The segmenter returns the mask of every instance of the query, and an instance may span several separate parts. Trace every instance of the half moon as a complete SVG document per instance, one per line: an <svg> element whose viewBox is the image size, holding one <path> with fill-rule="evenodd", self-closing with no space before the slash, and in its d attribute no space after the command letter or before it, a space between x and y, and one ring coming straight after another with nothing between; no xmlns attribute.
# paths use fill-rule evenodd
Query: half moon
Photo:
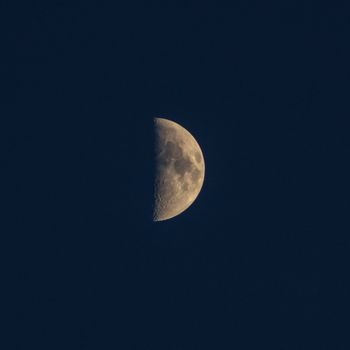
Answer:
<svg viewBox="0 0 350 350"><path fill-rule="evenodd" d="M202 187L204 181L205 169L204 157L199 145L193 136L184 128L175 122L162 118L154 118L155 134L155 173L153 221L163 221L175 217L187 209L196 199Z"/></svg>

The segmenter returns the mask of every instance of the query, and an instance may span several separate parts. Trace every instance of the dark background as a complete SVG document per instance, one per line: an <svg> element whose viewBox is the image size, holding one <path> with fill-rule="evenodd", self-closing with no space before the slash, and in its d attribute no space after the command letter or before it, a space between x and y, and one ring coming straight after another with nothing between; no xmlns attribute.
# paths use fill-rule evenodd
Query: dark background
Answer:
<svg viewBox="0 0 350 350"><path fill-rule="evenodd" d="M349 314L346 305L349 295L349 128L349 11L344 2L298 1L236 1L225 7L199 2L130 3L124 6L115 1L24 1L12 7L4 5L4 32L11 49L2 69L6 83L2 106L6 108L1 129L3 180L5 259L3 264L10 288L5 303L11 309L5 323L10 327L10 342L2 349L133 349L137 350L272 349L348 349ZM176 121L193 133L202 148L206 163L205 185L196 202L183 214L169 221L152 223L153 156L152 119L158 115Z"/></svg>

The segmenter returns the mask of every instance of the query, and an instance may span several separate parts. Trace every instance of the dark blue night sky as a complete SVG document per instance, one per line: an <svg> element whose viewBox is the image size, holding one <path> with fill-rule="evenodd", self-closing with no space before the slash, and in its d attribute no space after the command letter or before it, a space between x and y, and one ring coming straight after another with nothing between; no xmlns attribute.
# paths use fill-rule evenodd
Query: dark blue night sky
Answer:
<svg viewBox="0 0 350 350"><path fill-rule="evenodd" d="M5 271L10 280L7 301L11 311L6 322L10 327L10 341L1 349L164 350L250 349L287 350L348 350L348 313L344 305L349 296L349 127L349 9L344 2L300 1L233 1L230 6L221 7L213 2L146 3L109 1L54 1L24 1L7 16L4 33L12 48L3 69L10 78L2 105L5 109L1 130L4 215L2 234L6 239ZM153 117L163 117L177 122L194 134L202 149L206 164L206 176L203 188L196 202L180 216L166 222L152 223L153 179Z"/></svg>

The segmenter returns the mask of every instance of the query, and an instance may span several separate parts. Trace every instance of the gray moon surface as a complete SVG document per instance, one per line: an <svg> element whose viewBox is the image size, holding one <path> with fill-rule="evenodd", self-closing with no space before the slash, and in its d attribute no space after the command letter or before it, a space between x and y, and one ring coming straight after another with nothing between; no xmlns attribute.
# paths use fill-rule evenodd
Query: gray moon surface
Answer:
<svg viewBox="0 0 350 350"><path fill-rule="evenodd" d="M199 145L193 136L184 128L180 125L170 120L162 118L154 118L155 144L155 172L153 221L163 221L175 217L187 209L195 200L200 192L203 185L205 173L205 164L203 154Z"/></svg>

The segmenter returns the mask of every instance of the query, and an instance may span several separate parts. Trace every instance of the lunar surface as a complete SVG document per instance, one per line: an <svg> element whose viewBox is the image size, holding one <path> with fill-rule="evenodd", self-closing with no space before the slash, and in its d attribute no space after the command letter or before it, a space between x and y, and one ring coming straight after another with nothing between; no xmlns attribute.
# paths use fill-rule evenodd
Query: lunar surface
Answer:
<svg viewBox="0 0 350 350"><path fill-rule="evenodd" d="M187 209L196 199L203 185L205 170L205 165L202 152L197 142L191 134L184 128L175 122L161 118L154 118L155 130L155 167L154 202L153 221L163 221L175 217Z"/></svg>

